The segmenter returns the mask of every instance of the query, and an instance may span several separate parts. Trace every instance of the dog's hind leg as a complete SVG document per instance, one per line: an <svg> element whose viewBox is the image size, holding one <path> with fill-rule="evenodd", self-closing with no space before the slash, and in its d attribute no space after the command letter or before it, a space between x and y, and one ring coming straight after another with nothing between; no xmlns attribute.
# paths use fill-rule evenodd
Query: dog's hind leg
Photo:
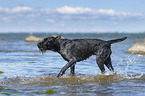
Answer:
<svg viewBox="0 0 145 96"><path fill-rule="evenodd" d="M112 65L110 56L105 60L105 64L110 71L114 71L114 69Z"/></svg>
<svg viewBox="0 0 145 96"><path fill-rule="evenodd" d="M70 60L61 70L59 74L57 76L58 78L62 76L69 67L74 66L74 64L77 62L74 60Z"/></svg>
<svg viewBox="0 0 145 96"><path fill-rule="evenodd" d="M102 59L103 58L98 58L97 61L98 66L100 69L102 74L104 74L105 73L104 62Z"/></svg>
<svg viewBox="0 0 145 96"><path fill-rule="evenodd" d="M109 46L104 46L106 47L102 47L101 49L96 52L96 59L98 66L100 69L102 74L106 73L105 72L104 63L107 67L111 68L112 67L113 69L113 67L109 65L111 65L111 59L107 59L110 58L111 50L110 51Z"/></svg>
<svg viewBox="0 0 145 96"><path fill-rule="evenodd" d="M71 71L71 74L74 75L75 75L75 64L70 67Z"/></svg>

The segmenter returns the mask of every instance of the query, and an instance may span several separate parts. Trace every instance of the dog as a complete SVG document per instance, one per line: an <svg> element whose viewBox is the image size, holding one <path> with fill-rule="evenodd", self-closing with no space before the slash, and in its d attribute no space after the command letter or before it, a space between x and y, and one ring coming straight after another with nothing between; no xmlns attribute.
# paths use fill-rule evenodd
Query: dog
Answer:
<svg viewBox="0 0 145 96"><path fill-rule="evenodd" d="M111 44L119 42L124 40L128 37L125 37L118 39L106 41L98 39L75 39L71 40L67 39L61 39L61 36L56 36L58 37L48 37L43 40L43 41L38 43L37 45L39 49L42 53L46 52L46 50L49 50L57 52L63 57L63 59L67 61L68 62L61 70L57 76L58 78L62 76L69 67L70 67L71 72L70 72L73 76L75 73L75 66L76 62L82 61L87 59L88 58L93 55L96 55L96 61L100 69L102 74L106 73L105 72L104 64L106 65L109 70L113 72L114 70L113 66L112 65L110 56L112 52L111 51Z"/></svg>

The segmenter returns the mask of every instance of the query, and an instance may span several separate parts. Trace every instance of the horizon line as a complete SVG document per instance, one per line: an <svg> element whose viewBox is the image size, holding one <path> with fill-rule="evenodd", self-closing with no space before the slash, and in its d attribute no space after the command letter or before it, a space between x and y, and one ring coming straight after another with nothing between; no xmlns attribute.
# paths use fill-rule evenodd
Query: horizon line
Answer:
<svg viewBox="0 0 145 96"><path fill-rule="evenodd" d="M65 32L67 31L63 32L64 31L4 31L6 32L0 31L0 33L145 33L145 31L133 31L135 32L131 31L89 31L91 32L87 31L86 32L84 31L78 31L72 32L74 31L70 32L72 31Z"/></svg>

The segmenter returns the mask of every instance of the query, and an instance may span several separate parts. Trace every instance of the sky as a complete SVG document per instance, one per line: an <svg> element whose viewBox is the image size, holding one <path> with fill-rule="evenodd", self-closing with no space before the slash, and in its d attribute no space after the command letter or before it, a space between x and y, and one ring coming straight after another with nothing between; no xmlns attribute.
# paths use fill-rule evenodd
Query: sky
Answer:
<svg viewBox="0 0 145 96"><path fill-rule="evenodd" d="M145 32L145 0L0 0L0 31L1 33L8 32L56 32L73 33L80 32L84 33L89 32L117 32L132 33Z"/></svg>

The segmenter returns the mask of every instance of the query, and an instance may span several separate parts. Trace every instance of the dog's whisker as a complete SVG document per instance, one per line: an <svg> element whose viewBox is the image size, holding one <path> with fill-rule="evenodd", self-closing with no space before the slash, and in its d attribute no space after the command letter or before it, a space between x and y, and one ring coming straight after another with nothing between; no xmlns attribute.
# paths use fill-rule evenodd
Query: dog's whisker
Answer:
<svg viewBox="0 0 145 96"><path fill-rule="evenodd" d="M39 50L39 52L43 54L43 51Z"/></svg>

